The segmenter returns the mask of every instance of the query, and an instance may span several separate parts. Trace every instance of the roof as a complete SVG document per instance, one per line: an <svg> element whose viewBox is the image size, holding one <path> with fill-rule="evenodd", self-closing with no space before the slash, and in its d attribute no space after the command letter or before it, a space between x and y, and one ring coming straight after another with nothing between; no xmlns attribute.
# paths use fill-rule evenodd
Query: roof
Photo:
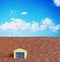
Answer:
<svg viewBox="0 0 60 62"><path fill-rule="evenodd" d="M0 62L60 62L60 36L59 38L57 37L0 37ZM15 49L19 49L17 48L22 48L28 51L27 59L23 60L24 59L20 60L14 60L13 56L12 52L13 53Z"/></svg>

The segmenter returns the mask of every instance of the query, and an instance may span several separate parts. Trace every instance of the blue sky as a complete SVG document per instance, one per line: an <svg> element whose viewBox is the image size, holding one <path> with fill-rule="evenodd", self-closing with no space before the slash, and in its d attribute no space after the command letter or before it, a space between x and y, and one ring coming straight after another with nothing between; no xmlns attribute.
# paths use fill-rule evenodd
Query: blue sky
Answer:
<svg viewBox="0 0 60 62"><path fill-rule="evenodd" d="M0 36L51 36L56 37L54 36L60 37L60 0L0 0Z"/></svg>

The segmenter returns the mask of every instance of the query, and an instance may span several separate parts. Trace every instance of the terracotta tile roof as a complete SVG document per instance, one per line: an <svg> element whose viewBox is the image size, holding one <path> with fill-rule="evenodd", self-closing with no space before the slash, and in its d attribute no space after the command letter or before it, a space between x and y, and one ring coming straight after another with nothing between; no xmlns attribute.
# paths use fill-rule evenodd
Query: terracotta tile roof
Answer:
<svg viewBox="0 0 60 62"><path fill-rule="evenodd" d="M55 38L57 37L53 38L55 37L0 37L0 62L21 62L19 61L24 62L60 62L60 38ZM28 52L28 54L27 59L14 60L13 55L13 51L18 48L23 48L27 50Z"/></svg>

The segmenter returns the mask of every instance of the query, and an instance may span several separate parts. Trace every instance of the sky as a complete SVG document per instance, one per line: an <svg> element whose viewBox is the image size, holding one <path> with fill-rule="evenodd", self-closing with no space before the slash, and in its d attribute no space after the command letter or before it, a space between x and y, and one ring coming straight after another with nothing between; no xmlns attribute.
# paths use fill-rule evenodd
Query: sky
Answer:
<svg viewBox="0 0 60 62"><path fill-rule="evenodd" d="M27 36L27 37L31 36L29 37L34 36L40 36L47 37L45 36L56 37L60 37L60 0L0 0L0 36L14 36L19 37L17 36L22 37L20 36L24 37Z"/></svg>

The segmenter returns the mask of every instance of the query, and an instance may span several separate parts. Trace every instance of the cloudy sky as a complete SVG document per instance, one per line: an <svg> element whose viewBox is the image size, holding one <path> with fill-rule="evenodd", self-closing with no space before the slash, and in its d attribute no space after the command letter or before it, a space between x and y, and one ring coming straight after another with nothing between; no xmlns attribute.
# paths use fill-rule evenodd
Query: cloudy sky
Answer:
<svg viewBox="0 0 60 62"><path fill-rule="evenodd" d="M55 36L60 37L60 0L0 0L0 36L53 36L54 37Z"/></svg>

